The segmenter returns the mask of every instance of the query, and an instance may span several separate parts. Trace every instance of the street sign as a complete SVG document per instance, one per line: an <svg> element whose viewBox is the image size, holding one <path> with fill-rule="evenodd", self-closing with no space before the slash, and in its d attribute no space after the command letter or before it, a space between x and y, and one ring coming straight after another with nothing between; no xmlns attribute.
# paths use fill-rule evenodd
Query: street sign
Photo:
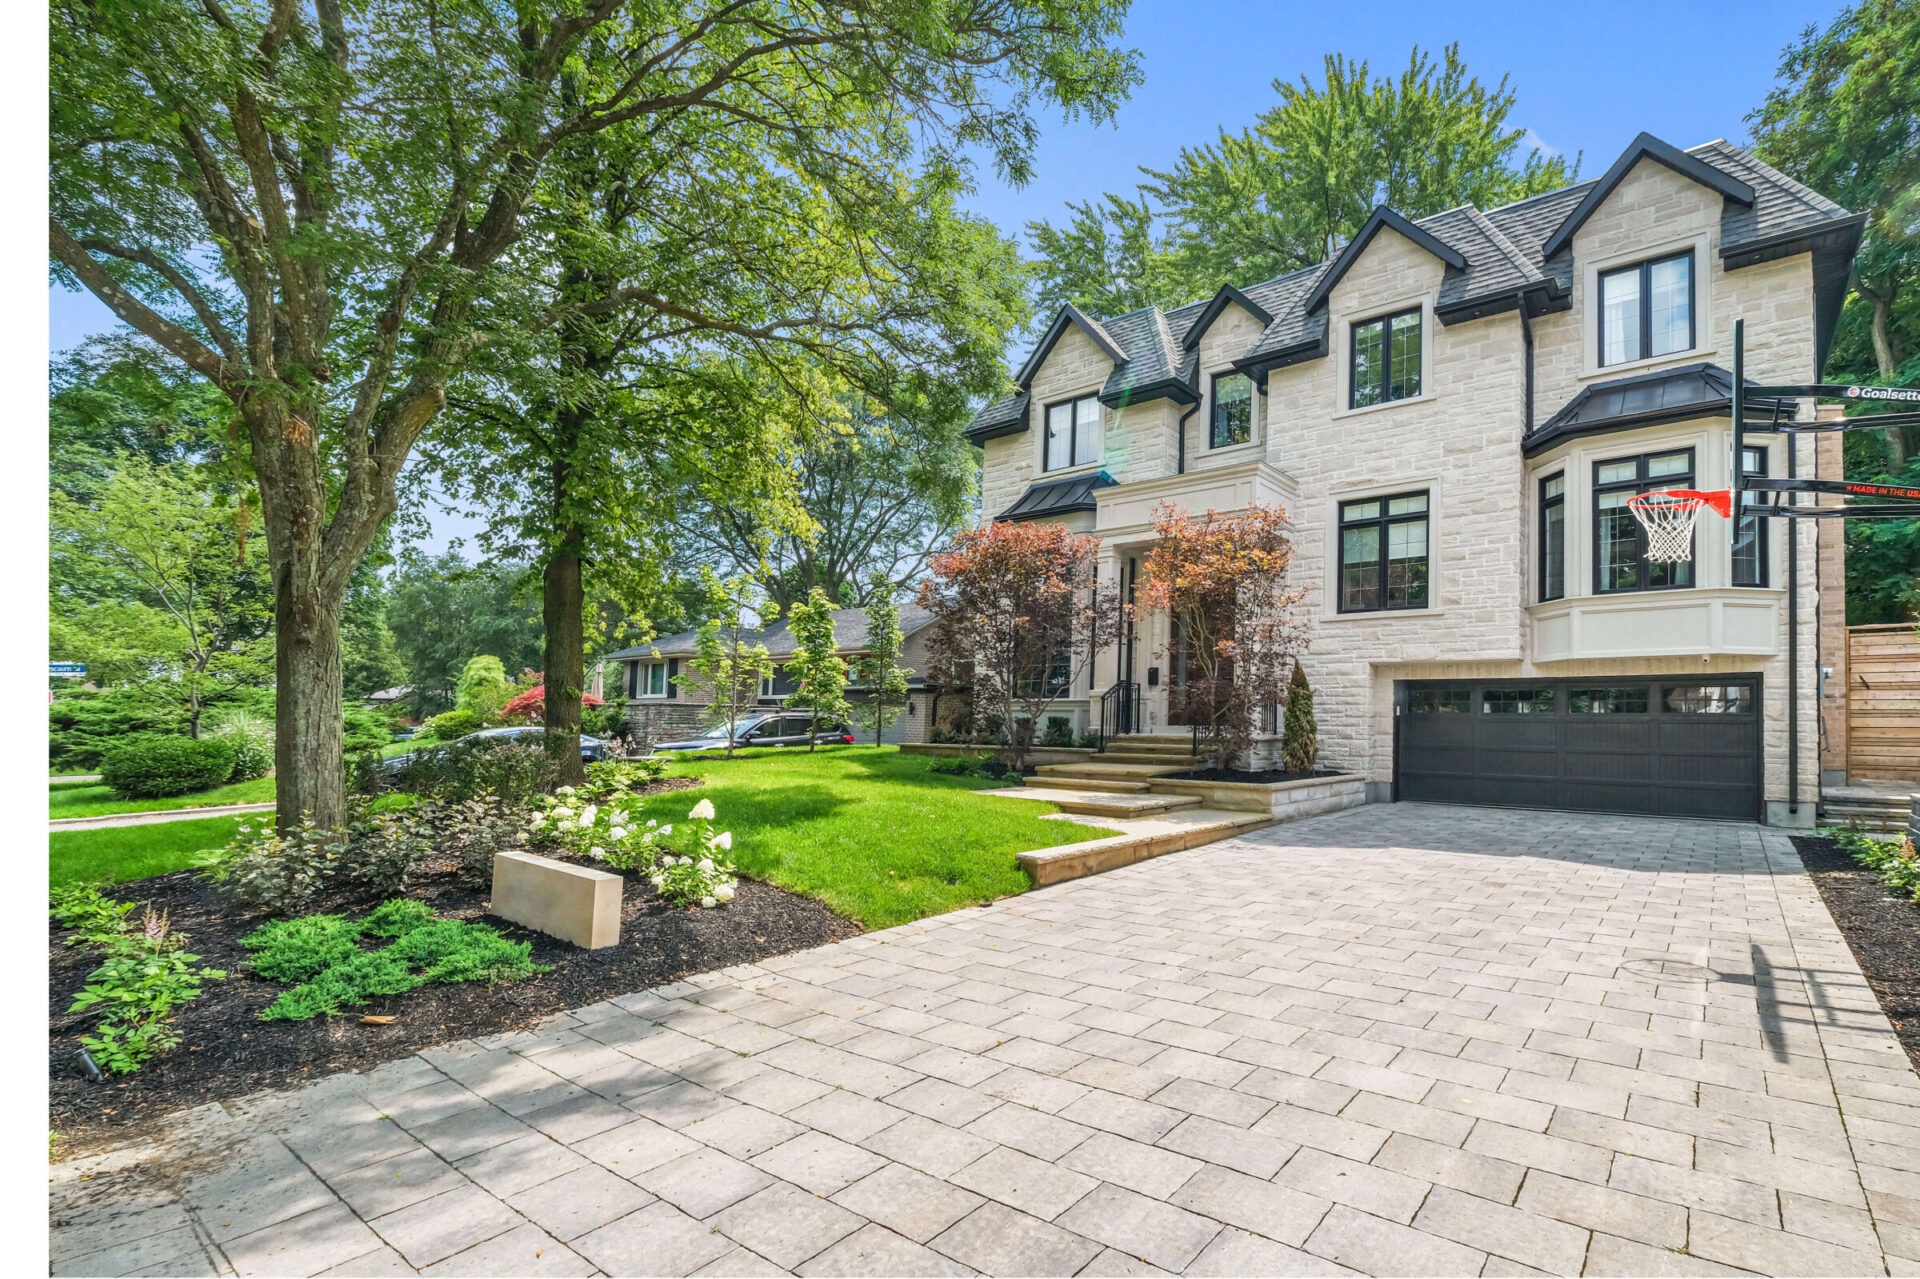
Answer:
<svg viewBox="0 0 1920 1279"><path fill-rule="evenodd" d="M76 678L85 676L87 672L87 666L83 663L61 662L50 662L49 667L50 676Z"/></svg>

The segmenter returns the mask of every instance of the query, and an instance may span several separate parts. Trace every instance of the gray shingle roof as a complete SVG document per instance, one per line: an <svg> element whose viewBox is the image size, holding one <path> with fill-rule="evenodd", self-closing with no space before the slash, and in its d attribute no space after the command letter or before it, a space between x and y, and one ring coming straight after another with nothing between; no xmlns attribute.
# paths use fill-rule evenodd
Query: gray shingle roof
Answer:
<svg viewBox="0 0 1920 1279"><path fill-rule="evenodd" d="M652 642L627 648L608 655L609 660L685 657L695 654L698 632L689 630L662 637ZM868 618L862 609L834 610L836 644L841 652L856 652L865 648ZM775 658L790 657L795 650L796 643L786 620L779 620L760 630L744 632L748 643L757 641L764 644ZM900 608L902 634L910 635L932 622L932 614L915 603L901 603Z"/></svg>
<svg viewBox="0 0 1920 1279"><path fill-rule="evenodd" d="M1524 290L1548 290L1562 298L1572 287L1574 266L1570 248L1544 260L1543 249L1602 180L1596 179L1484 212L1468 205L1415 221L1413 225L1465 258L1465 268L1448 267L1440 295L1442 318L1482 314ZM1755 196L1750 204L1728 198L1722 220L1722 255L1732 255L1801 234L1810 235L1847 225L1854 215L1723 139L1676 153L1656 140L1643 139L1678 165L1697 160L1733 180L1712 179L1730 188L1749 187ZM1181 345L1212 299L1201 299L1166 312L1152 306L1099 322L1075 311L1074 317L1094 326L1123 356L1104 383L1101 396L1111 404L1144 392L1193 402L1199 396L1197 361ZM1274 318L1260 337L1241 357L1241 364L1273 364L1323 354L1328 332L1327 307L1307 304L1333 263L1322 263L1244 288L1244 294ZM989 406L977 416L968 434L977 441L1030 428L1031 416L1025 393ZM1838 301L1818 310L1823 327L1836 322ZM1824 270L1844 274L1845 264L1828 262Z"/></svg>

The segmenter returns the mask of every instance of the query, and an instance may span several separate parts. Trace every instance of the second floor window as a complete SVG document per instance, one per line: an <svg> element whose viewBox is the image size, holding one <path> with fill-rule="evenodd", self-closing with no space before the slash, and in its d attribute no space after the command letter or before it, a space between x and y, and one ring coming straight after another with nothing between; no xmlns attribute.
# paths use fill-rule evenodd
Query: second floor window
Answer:
<svg viewBox="0 0 1920 1279"><path fill-rule="evenodd" d="M1052 471L1092 464L1099 459L1101 446L1101 406L1096 396L1087 396L1078 399L1052 405L1047 410L1044 470Z"/></svg>
<svg viewBox="0 0 1920 1279"><path fill-rule="evenodd" d="M1546 478L1541 485L1541 569L1540 600L1558 600L1565 596L1565 554L1566 550L1565 499L1565 473Z"/></svg>
<svg viewBox="0 0 1920 1279"><path fill-rule="evenodd" d="M1662 356L1691 349L1695 344L1693 256L1692 250L1599 274L1599 365L1606 366Z"/></svg>
<svg viewBox="0 0 1920 1279"><path fill-rule="evenodd" d="M1251 441L1254 390L1251 381L1246 375L1238 373L1215 374L1212 381L1212 404L1210 446L1216 449Z"/></svg>
<svg viewBox="0 0 1920 1279"><path fill-rule="evenodd" d="M1693 488L1693 451L1689 449L1595 463L1595 593L1690 587L1694 584L1692 560L1656 563L1645 560L1646 538L1638 520L1627 504L1630 498L1645 492Z"/></svg>
<svg viewBox="0 0 1920 1279"><path fill-rule="evenodd" d="M1426 608L1428 603L1428 554L1429 498L1425 491L1345 502L1340 504L1339 612L1354 612Z"/></svg>
<svg viewBox="0 0 1920 1279"><path fill-rule="evenodd" d="M1422 324L1419 307L1352 326L1350 407L1357 408L1414 397L1421 393L1422 365Z"/></svg>

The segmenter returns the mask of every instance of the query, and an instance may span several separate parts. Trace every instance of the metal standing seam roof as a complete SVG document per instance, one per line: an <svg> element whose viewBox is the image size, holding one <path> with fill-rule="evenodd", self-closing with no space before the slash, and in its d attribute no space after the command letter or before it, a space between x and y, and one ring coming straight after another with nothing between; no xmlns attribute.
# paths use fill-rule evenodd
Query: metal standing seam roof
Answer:
<svg viewBox="0 0 1920 1279"><path fill-rule="evenodd" d="M1564 438L1598 431L1724 414L1731 410L1732 373L1716 364L1704 362L1587 385L1524 441L1526 452L1533 454ZM1748 415L1751 420L1764 421L1772 417L1774 400L1751 400Z"/></svg>
<svg viewBox="0 0 1920 1279"><path fill-rule="evenodd" d="M1016 522L1080 511L1096 510L1095 492L1099 489L1114 486L1116 481L1102 471L1093 474L1034 484L1029 487L1016 502L996 518L1001 521Z"/></svg>
<svg viewBox="0 0 1920 1279"><path fill-rule="evenodd" d="M1607 179L1602 177L1486 211L1468 205L1412 221L1412 225L1463 258L1464 268L1449 266L1441 289L1440 311L1469 315L1478 303L1484 312L1526 289L1564 298L1572 288L1574 267L1570 248L1545 258L1543 248ZM1722 139L1680 152L1643 134L1625 151L1609 177L1617 181L1642 156L1695 168L1702 164L1718 172L1721 184L1731 190L1752 189L1751 203L1727 199L1722 218L1721 253L1726 258L1832 232L1844 251L1846 232L1858 235L1859 217ZM1212 297L1165 311L1152 306L1101 321L1070 308L1057 316L1036 358L1068 323L1080 323L1121 354L1100 393L1108 404L1124 402L1137 395L1167 395L1191 404L1199 398L1197 362L1183 346L1193 325L1209 310ZM1328 307L1307 305L1327 272L1337 267L1338 256L1243 289L1244 295L1273 318L1237 363L1253 370L1325 353L1328 336ZM1020 393L994 403L978 414L966 434L975 442L1031 428L1031 406L1023 385ZM1837 320L1840 294L1828 287L1817 296L1817 319L1828 331ZM1845 272L1845 251L1830 254L1823 270ZM1039 360L1030 357L1024 373L1031 374Z"/></svg>

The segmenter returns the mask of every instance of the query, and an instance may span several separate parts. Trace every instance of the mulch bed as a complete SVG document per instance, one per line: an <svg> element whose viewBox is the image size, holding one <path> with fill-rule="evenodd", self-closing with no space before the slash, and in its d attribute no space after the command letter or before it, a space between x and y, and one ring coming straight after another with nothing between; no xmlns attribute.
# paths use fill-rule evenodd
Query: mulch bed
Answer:
<svg viewBox="0 0 1920 1279"><path fill-rule="evenodd" d="M1795 835L1791 840L1916 1070L1920 1070L1920 905L1892 895L1878 875L1858 863L1829 839Z"/></svg>
<svg viewBox="0 0 1920 1279"><path fill-rule="evenodd" d="M1335 771L1319 769L1308 772L1293 772L1277 769L1255 770L1251 771L1215 768L1204 768L1165 775L1167 780L1188 780L1268 784L1309 780L1343 775Z"/></svg>
<svg viewBox="0 0 1920 1279"><path fill-rule="evenodd" d="M730 904L708 911L664 904L644 878L627 877L620 945L590 952L485 914L487 888L468 886L447 866L432 871L408 891L446 917L489 923L511 939L531 942L532 958L553 971L523 981L492 986L481 983L431 985L337 1015L298 1022L262 1022L257 1015L286 987L248 976L248 957L237 941L265 921L266 915L240 915L220 902L195 871L181 871L104 890L111 897L164 909L205 967L226 970L228 980L204 984L201 996L175 1013L183 1041L136 1074L93 1085L78 1076L74 1056L92 1025L91 1011L69 1016L67 1009L100 957L89 948L65 946L66 931L50 926L50 1126L74 1145L126 1135L125 1130L181 1108L302 1083L340 1070L363 1069L434 1044L526 1028L546 1015L697 974L857 935L862 929L814 899L742 877ZM307 913L363 911L378 902L360 892L338 891L318 898ZM391 1026L362 1025L365 1014L394 1015Z"/></svg>

